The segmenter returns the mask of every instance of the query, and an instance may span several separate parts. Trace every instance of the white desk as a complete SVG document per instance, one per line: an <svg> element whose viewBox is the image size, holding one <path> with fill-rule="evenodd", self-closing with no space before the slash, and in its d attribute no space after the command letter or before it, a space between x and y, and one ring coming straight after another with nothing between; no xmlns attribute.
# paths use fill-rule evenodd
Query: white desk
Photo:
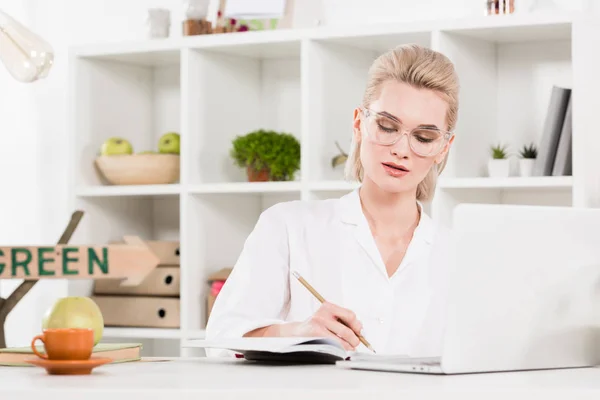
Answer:
<svg viewBox="0 0 600 400"><path fill-rule="evenodd" d="M31 400L49 399L72 400L158 400L190 399L199 400L228 399L245 400L250 399L313 400L317 399L404 400L422 399L449 400L474 400L519 399L540 400L555 399L566 400L583 399L600 400L600 368L443 376L346 370L332 366L264 366L234 360L220 361L202 358L198 359L176 359L166 362L145 362L107 365L96 368L90 376L50 376L40 367L0 367L0 399Z"/></svg>

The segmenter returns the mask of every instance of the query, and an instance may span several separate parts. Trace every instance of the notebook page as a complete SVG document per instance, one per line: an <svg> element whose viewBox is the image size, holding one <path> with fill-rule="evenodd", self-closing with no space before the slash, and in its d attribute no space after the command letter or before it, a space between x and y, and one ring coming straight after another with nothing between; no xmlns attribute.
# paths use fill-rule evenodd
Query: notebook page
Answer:
<svg viewBox="0 0 600 400"><path fill-rule="evenodd" d="M208 340L204 339L196 339L187 341L187 347L214 348L242 351L248 350L259 351L284 351L292 347L305 344L308 345L327 345L335 347L342 348L338 341L332 338L318 337L242 337L240 338L228 338Z"/></svg>

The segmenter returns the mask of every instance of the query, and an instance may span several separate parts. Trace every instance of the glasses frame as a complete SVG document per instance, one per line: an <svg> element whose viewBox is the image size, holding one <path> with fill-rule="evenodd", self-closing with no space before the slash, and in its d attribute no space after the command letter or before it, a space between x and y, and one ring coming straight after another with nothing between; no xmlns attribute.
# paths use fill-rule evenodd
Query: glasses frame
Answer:
<svg viewBox="0 0 600 400"><path fill-rule="evenodd" d="M379 145L387 146L391 146L397 143L403 136L407 135L409 146L414 153L421 156L426 157L438 155L453 136L454 132L444 130L437 128L425 128L417 127L410 130L405 130L399 134L395 140L389 143L384 143L376 140L369 131L368 124L365 123L365 130L370 140ZM426 129L438 131L443 135L443 139L438 149L428 154L424 154L415 150L411 144L410 136L414 131L419 129ZM363 116L368 119L371 114L376 116L394 120L388 116L374 110L364 107L360 107ZM399 123L401 121L394 121Z"/></svg>

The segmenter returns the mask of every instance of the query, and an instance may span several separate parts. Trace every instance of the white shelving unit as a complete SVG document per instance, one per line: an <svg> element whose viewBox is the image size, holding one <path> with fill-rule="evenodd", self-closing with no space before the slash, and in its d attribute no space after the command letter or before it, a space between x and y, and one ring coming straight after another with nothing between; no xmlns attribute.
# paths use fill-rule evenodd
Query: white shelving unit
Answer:
<svg viewBox="0 0 600 400"><path fill-rule="evenodd" d="M443 52L454 61L462 82L461 105L456 140L433 202L426 207L433 217L451 223L452 207L461 202L480 202L596 206L598 197L600 138L597 120L597 95L600 91L600 24L566 15L536 15L531 14L355 27L329 27L301 30L236 33L75 47L71 53L70 130L72 141L72 209L81 208L87 213L72 242L77 243L105 243L131 233L148 240L179 240L181 244L181 329L108 328L106 337L152 339L154 352L188 352L178 346L182 340L203 335L207 275L221 268L233 266L245 240L263 209L283 200L337 198L358 186L344 181L342 168L332 169L329 162L337 152L335 140L348 149L351 137L352 111L360 102L369 66L377 55L398 44L416 42ZM526 143L539 141L552 84L574 87L573 177L485 178L489 144L502 141L515 150ZM124 187L102 186L92 165L101 143L111 135L129 138L136 151L154 148L159 136L171 129L182 133L181 176L180 184ZM292 132L302 143L301 171L293 182L249 183L228 155L233 137L261 128ZM90 294L90 282L74 282L69 285L70 294Z"/></svg>

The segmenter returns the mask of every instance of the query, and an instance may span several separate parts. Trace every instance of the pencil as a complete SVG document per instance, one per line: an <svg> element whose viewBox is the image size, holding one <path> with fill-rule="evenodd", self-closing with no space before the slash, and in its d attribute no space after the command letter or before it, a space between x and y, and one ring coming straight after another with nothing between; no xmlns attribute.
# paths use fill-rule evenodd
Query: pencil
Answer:
<svg viewBox="0 0 600 400"><path fill-rule="evenodd" d="M293 271L292 273L305 288L323 304L326 300L296 271ZM359 340L370 350L374 353L376 353L370 344L362 335L358 334Z"/></svg>

